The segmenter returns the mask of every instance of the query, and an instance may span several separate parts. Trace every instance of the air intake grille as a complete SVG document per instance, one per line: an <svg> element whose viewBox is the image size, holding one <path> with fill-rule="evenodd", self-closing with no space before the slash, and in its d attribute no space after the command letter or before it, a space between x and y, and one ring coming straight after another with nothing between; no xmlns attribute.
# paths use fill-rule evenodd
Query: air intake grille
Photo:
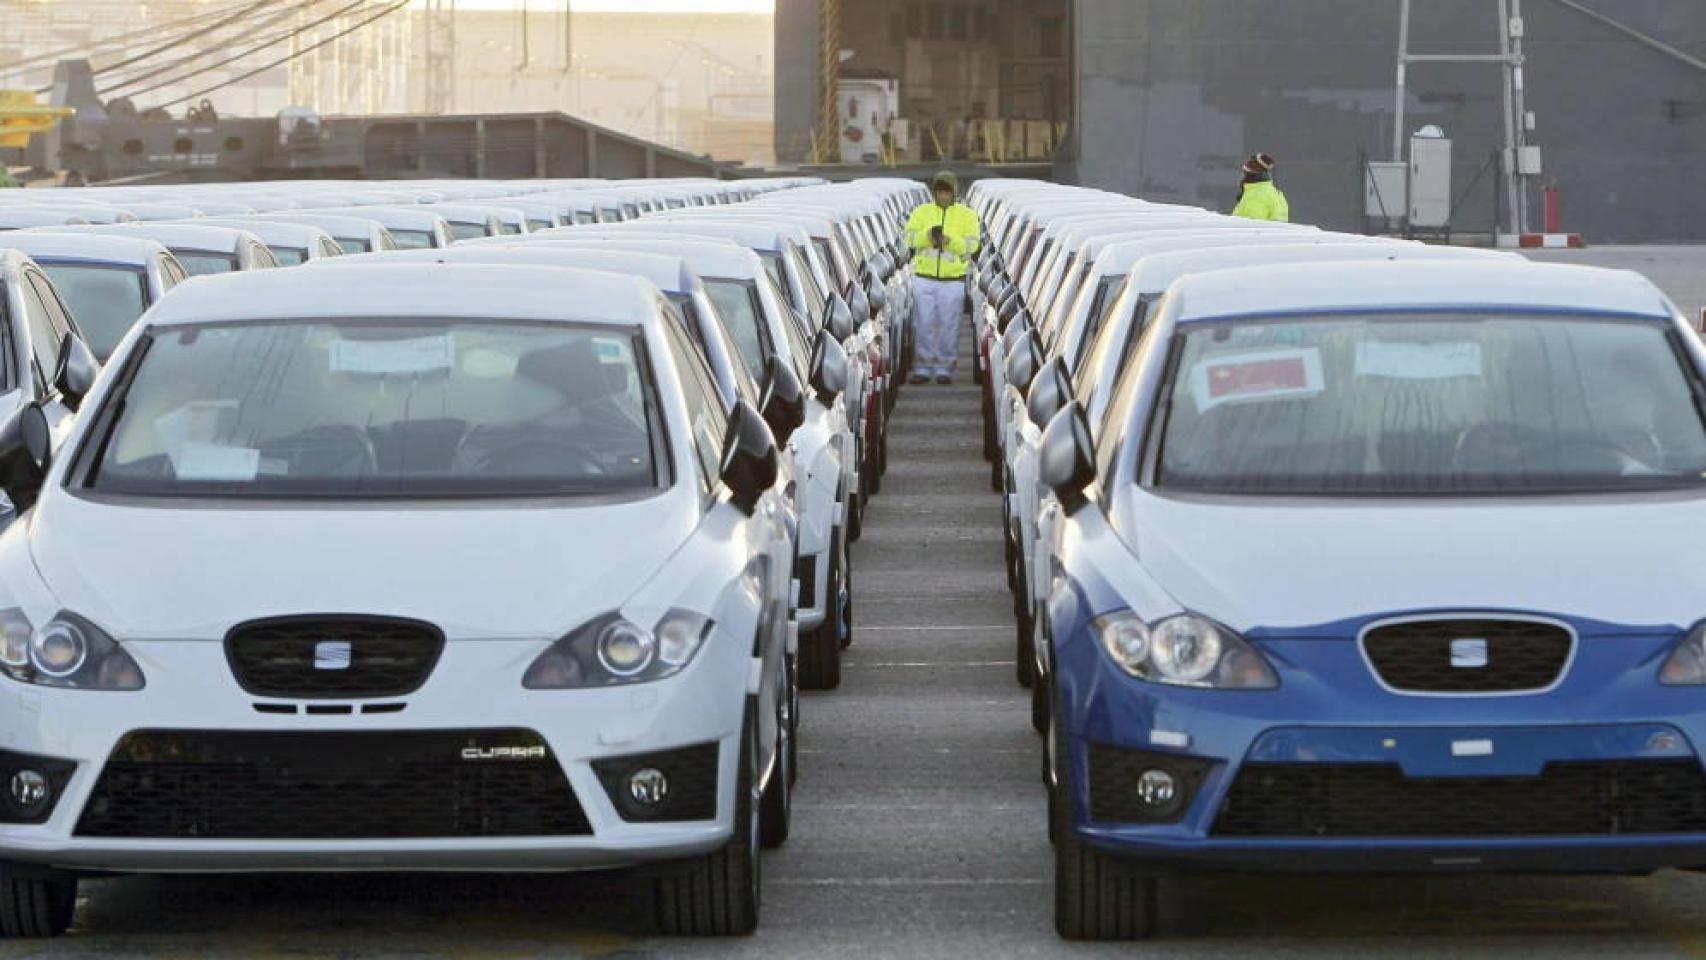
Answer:
<svg viewBox="0 0 1706 960"><path fill-rule="evenodd" d="M1695 760L1641 760L1637 761L1559 762L1547 765L1539 777L1483 778L1409 778L1393 764L1245 764L1224 802L1213 829L1214 835L1256 837L1428 837L1608 835L1706 831L1706 777Z"/></svg>
<svg viewBox="0 0 1706 960"><path fill-rule="evenodd" d="M260 696L297 699L393 697L413 692L424 683L442 652L445 638L436 627L416 621L384 618L308 616L253 621L234 628L226 638L227 655L238 683L249 693Z"/></svg>
<svg viewBox="0 0 1706 960"><path fill-rule="evenodd" d="M212 732L145 731L129 734L115 747L85 808L76 831L80 836L144 838L334 839L588 835L592 830L559 764L536 732L518 729L469 731Z"/></svg>
<svg viewBox="0 0 1706 960"><path fill-rule="evenodd" d="M1547 688L1558 679L1570 657L1573 635L1561 626L1544 622L1509 620L1439 620L1390 624L1369 630L1362 641L1370 662L1384 683L1399 691L1422 693L1486 693L1531 691Z"/></svg>

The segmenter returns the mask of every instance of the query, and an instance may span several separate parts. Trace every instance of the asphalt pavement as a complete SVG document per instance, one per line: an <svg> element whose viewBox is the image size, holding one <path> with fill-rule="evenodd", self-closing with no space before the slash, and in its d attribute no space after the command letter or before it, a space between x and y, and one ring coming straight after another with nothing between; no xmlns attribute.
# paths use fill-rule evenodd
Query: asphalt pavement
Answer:
<svg viewBox="0 0 1706 960"><path fill-rule="evenodd" d="M908 387L892 421L891 469L855 550L856 633L840 691L807 695L793 838L766 861L765 910L759 934L739 941L699 942L650 939L637 932L620 878L612 876L128 878L87 883L72 934L52 943L0 945L0 957L154 957L633 957L876 958L1112 956L1170 958L1534 957L1706 957L1706 876L1674 872L1639 878L1441 877L1409 878L1211 877L1179 882L1164 894L1162 939L1144 945L1070 946L1057 941L1051 927L1051 853L1045 837L1037 739L1029 731L1026 696L1013 682L1011 609L1003 578L998 506L978 452L978 393L964 375L955 385ZM1689 312L1706 304L1706 248L1622 248L1542 256L1645 269Z"/></svg>

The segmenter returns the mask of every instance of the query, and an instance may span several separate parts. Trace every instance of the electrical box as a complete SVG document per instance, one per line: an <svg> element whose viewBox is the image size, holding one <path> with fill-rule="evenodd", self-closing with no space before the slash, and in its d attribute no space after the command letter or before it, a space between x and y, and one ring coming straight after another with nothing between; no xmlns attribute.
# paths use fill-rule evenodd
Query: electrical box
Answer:
<svg viewBox="0 0 1706 960"><path fill-rule="evenodd" d="M1452 209L1452 141L1435 127L1431 127L1411 137L1409 173L1409 227L1425 229L1449 229Z"/></svg>
<svg viewBox="0 0 1706 960"><path fill-rule="evenodd" d="M1365 217L1372 220L1401 220L1408 215L1408 164L1404 162L1373 161L1368 163L1365 178Z"/></svg>
<svg viewBox="0 0 1706 960"><path fill-rule="evenodd" d="M1534 145L1527 145L1519 148L1517 162L1517 172L1524 176L1539 176L1543 174L1543 164L1541 147Z"/></svg>

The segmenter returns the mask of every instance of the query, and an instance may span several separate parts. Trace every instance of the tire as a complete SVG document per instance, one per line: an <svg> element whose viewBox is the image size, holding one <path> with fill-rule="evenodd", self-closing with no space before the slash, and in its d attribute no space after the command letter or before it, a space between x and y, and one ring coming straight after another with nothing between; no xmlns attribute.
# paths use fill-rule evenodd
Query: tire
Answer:
<svg viewBox="0 0 1706 960"><path fill-rule="evenodd" d="M798 755L800 735L800 703L797 658L791 657L787 661L789 702L790 736L787 743L788 751L788 759L789 787L794 786L798 778Z"/></svg>
<svg viewBox="0 0 1706 960"><path fill-rule="evenodd" d="M75 878L46 874L41 875L21 874L11 868L0 866L0 939L41 939L57 937L65 933L71 924L75 908L77 885Z"/></svg>
<svg viewBox="0 0 1706 960"><path fill-rule="evenodd" d="M1157 880L1081 842L1072 828L1070 794L1071 776L1069 770L1061 770L1050 802L1055 860L1055 926L1060 938L1073 940L1131 941L1151 938L1155 935L1157 916Z"/></svg>
<svg viewBox="0 0 1706 960"><path fill-rule="evenodd" d="M1030 686L1031 698L1031 723L1034 731L1040 734L1047 733L1052 712L1052 679L1047 673L1037 673Z"/></svg>
<svg viewBox="0 0 1706 960"><path fill-rule="evenodd" d="M1033 619L1027 615L1017 620L1015 629L1016 679L1020 687L1030 689L1036 680L1035 661L1034 631L1035 627Z"/></svg>
<svg viewBox="0 0 1706 960"><path fill-rule="evenodd" d="M851 623L843 619L851 613L850 602L843 604L842 589L846 575L846 553L837 534L832 534L830 567L826 580L826 604L829 608L823 622L816 628L801 633L799 647L799 684L801 688L811 690L831 690L839 687L841 680L841 653L843 649L843 625L850 637Z"/></svg>
<svg viewBox="0 0 1706 960"><path fill-rule="evenodd" d="M752 795L756 752L753 743L756 733L750 704L744 726L735 793L734 834L722 848L697 858L657 868L647 876L654 928L662 935L700 937L749 935L756 928L759 914L761 881L759 816Z"/></svg>
<svg viewBox="0 0 1706 960"><path fill-rule="evenodd" d="M864 471L861 466L860 472L859 489L853 492L849 504L847 520L848 537L850 541L857 541L862 537L864 506L864 498L863 491L865 482L863 477Z"/></svg>
<svg viewBox="0 0 1706 960"><path fill-rule="evenodd" d="M777 721L776 768L772 772L768 783L761 796L759 807L760 846L764 849L777 849L787 842L791 829L792 787L794 780L791 743L794 738L788 702L790 694L785 681L778 700Z"/></svg>
<svg viewBox="0 0 1706 960"><path fill-rule="evenodd" d="M982 391L985 395L982 404L983 436L983 446L982 455L985 460L994 463L999 460L996 438L993 403L987 398L987 391Z"/></svg>

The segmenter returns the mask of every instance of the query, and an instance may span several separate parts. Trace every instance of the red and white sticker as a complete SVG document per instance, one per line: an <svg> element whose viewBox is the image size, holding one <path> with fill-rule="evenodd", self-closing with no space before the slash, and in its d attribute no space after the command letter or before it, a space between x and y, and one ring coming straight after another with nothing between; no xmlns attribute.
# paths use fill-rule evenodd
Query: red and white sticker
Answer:
<svg viewBox="0 0 1706 960"><path fill-rule="evenodd" d="M1324 386L1319 349L1310 347L1275 349L1217 356L1197 364L1190 373L1191 392L1200 413L1223 404L1312 397L1320 393Z"/></svg>

